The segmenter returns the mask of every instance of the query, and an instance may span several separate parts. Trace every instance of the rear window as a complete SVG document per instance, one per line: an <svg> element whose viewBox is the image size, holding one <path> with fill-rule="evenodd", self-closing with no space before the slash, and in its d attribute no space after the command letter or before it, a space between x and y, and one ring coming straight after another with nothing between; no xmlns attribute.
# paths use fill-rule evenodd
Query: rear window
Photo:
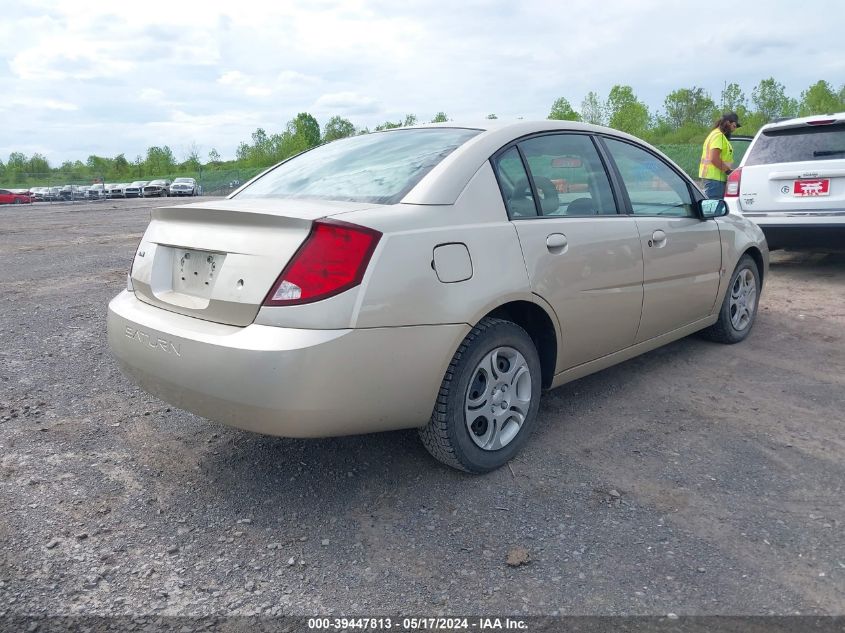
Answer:
<svg viewBox="0 0 845 633"><path fill-rule="evenodd" d="M297 156L281 164L246 187L234 197L240 198L309 198L390 204L398 202L434 167L458 147L481 132L481 130L457 128L428 128L387 131L369 134L338 140L318 147Z"/></svg>
<svg viewBox="0 0 845 633"><path fill-rule="evenodd" d="M817 127L807 127L765 130L751 149L746 162L747 166L775 163L840 159L845 159L845 124L837 124Z"/></svg>

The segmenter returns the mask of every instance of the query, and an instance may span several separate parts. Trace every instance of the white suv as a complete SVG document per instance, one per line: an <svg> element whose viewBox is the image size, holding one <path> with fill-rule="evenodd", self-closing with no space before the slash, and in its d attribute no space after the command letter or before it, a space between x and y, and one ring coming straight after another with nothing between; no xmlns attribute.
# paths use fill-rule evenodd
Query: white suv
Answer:
<svg viewBox="0 0 845 633"><path fill-rule="evenodd" d="M845 113L789 119L769 124L758 132L740 164L729 176L725 196L730 211L740 213L758 224L765 233L770 249L787 247L845 249Z"/></svg>

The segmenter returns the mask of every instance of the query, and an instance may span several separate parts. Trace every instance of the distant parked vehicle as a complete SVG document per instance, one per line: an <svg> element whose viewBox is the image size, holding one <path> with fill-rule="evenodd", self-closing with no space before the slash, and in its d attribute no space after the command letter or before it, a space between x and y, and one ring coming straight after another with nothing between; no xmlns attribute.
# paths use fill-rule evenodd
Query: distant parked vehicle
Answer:
<svg viewBox="0 0 845 633"><path fill-rule="evenodd" d="M143 197L143 187L147 185L149 181L135 181L125 187L124 194L126 198L135 197Z"/></svg>
<svg viewBox="0 0 845 633"><path fill-rule="evenodd" d="M169 189L171 181L166 179L157 179L150 182L142 189L144 197L163 197L171 195Z"/></svg>
<svg viewBox="0 0 845 633"><path fill-rule="evenodd" d="M15 193L6 189L0 189L0 204L12 204L31 203L32 199L30 195L19 193Z"/></svg>
<svg viewBox="0 0 845 633"><path fill-rule="evenodd" d="M88 187L86 194L86 198L90 200L93 199L101 199L106 197L105 185L101 183L96 183Z"/></svg>
<svg viewBox="0 0 845 633"><path fill-rule="evenodd" d="M31 190L31 196L34 201L45 201L49 199L49 188L45 187L33 187Z"/></svg>
<svg viewBox="0 0 845 633"><path fill-rule="evenodd" d="M169 191L171 196L195 196L199 195L198 185L194 178L186 177L181 177L175 179L171 185Z"/></svg>
<svg viewBox="0 0 845 633"><path fill-rule="evenodd" d="M125 189L127 185L126 183L113 183L106 186L106 192L108 198L125 198Z"/></svg>

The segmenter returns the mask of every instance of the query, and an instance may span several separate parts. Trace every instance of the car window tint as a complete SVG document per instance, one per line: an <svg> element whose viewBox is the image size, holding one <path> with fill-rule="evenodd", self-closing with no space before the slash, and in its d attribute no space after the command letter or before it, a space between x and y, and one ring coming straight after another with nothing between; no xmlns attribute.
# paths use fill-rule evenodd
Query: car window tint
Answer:
<svg viewBox="0 0 845 633"><path fill-rule="evenodd" d="M526 158L540 199L540 206L544 216L575 216L616 215L617 211L608 176L591 139L587 135L573 134L554 134L531 138L519 144Z"/></svg>
<svg viewBox="0 0 845 633"><path fill-rule="evenodd" d="M518 151L515 147L511 147L494 159L493 163L502 191L502 195L510 218L537 217L537 210L529 184L528 176Z"/></svg>
<svg viewBox="0 0 845 633"><path fill-rule="evenodd" d="M458 147L478 134L481 130L458 128L430 128L394 130L362 135L330 142L294 157L276 167L245 187L235 198L310 198L391 204L397 203L435 166Z"/></svg>
<svg viewBox="0 0 845 633"><path fill-rule="evenodd" d="M612 139L605 139L606 145L618 168L632 205L634 215L655 216L694 217L691 195L686 181L663 161L656 156L632 144Z"/></svg>
<svg viewBox="0 0 845 633"><path fill-rule="evenodd" d="M841 159L845 158L845 124L836 124L823 126L765 130L758 137L745 162L747 166L773 163Z"/></svg>

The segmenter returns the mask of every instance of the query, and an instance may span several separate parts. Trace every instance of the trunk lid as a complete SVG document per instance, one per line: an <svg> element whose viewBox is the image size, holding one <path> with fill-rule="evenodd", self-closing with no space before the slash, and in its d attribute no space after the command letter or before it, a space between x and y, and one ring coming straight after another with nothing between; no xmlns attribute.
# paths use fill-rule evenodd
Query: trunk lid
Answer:
<svg viewBox="0 0 845 633"><path fill-rule="evenodd" d="M154 209L149 225L135 254L131 274L135 295L140 300L167 310L206 320L244 327L253 322L265 297L285 266L308 235L314 220L371 207L373 203L361 203L283 199L246 199L242 200L225 200Z"/></svg>
<svg viewBox="0 0 845 633"><path fill-rule="evenodd" d="M845 159L822 161L809 161L743 166L741 176L740 207L743 212L798 212L805 213L818 212L822 213L845 209Z"/></svg>

